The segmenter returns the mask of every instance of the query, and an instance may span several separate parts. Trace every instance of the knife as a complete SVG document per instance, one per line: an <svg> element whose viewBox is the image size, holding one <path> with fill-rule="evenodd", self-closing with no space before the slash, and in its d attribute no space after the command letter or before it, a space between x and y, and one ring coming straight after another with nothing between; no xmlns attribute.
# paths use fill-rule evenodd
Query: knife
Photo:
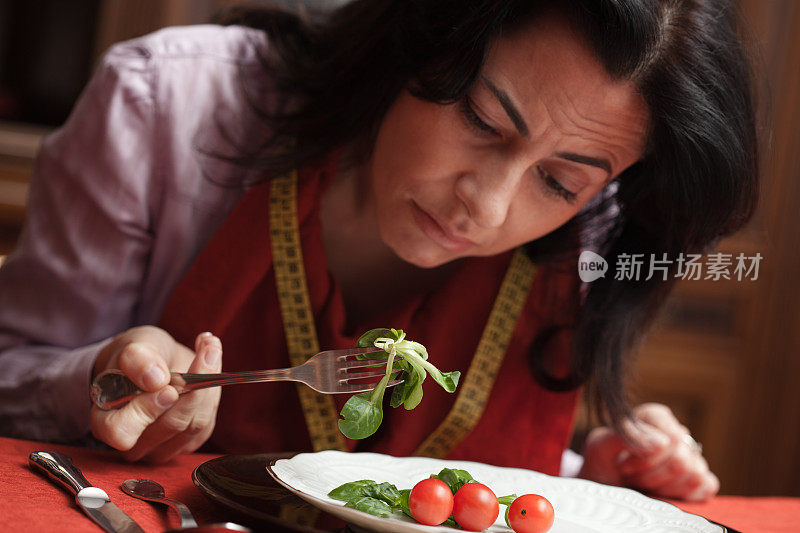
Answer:
<svg viewBox="0 0 800 533"><path fill-rule="evenodd" d="M145 533L142 529L127 515L111 502L106 492L99 488L91 486L82 473L69 456L53 451L38 451L30 453L29 462L31 466L41 470L54 480L68 488L76 496L76 501L89 517L109 533Z"/></svg>

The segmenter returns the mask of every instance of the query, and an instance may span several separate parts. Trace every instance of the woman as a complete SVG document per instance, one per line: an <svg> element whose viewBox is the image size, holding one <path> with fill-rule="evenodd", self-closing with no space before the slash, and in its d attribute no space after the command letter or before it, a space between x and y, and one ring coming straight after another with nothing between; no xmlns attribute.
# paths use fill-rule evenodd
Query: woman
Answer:
<svg viewBox="0 0 800 533"><path fill-rule="evenodd" d="M590 434L580 475L665 496L700 500L715 494L719 484L685 430L664 406L625 407L624 355L631 351L673 283L665 279L618 281L609 276L581 286L575 272L576 251L588 247L611 259L622 253L669 254L702 251L748 221L756 201L756 157L748 72L728 2L652 1L611 2L360 0L312 23L278 11L234 14L231 21L249 25L168 30L112 48L65 126L47 139L37 163L30 200L30 216L20 244L1 271L3 432L35 438L77 438L88 432L134 459L164 460L202 446L232 452L320 448L309 412L329 422L341 405L298 398L293 385L277 384L225 388L179 396L168 384L168 371L212 372L241 370L286 366L297 338L284 332L288 292L306 293L313 325L305 328L306 349L346 347L370 327L400 327L426 346L439 369L467 371L481 338L492 338L493 302L504 303L504 275L520 280L523 297L500 329L510 336L493 369L470 372L485 397L460 426L442 429L458 399L430 387L414 412L388 412L377 435L358 443L327 434L333 447L407 455L419 452L557 472L572 430L578 391L584 385L611 424ZM84 397L92 374L118 367L147 392L119 411L89 410ZM305 266L302 291L281 281L283 264ZM278 248L295 235L302 245L300 264ZM282 220L297 221L297 231L278 228ZM276 186L298 169L298 179Z"/></svg>

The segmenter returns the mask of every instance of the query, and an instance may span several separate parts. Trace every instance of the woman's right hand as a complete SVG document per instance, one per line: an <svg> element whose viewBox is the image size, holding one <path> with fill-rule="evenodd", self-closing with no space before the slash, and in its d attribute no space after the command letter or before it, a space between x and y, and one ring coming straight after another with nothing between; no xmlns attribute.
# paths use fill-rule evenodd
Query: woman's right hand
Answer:
<svg viewBox="0 0 800 533"><path fill-rule="evenodd" d="M132 461L143 459L154 462L164 462L179 454L195 451L209 438L214 427L220 395L220 387L194 391L180 396L169 383L169 372L216 373L221 371L222 350L221 341L210 333L199 334L196 339L194 352L176 341L162 329L151 326L141 326L129 330L115 337L99 354L94 367L93 377L107 369L120 369L144 392L120 409L105 411L93 406L91 412L91 429L95 437L115 448L124 451L125 458Z"/></svg>

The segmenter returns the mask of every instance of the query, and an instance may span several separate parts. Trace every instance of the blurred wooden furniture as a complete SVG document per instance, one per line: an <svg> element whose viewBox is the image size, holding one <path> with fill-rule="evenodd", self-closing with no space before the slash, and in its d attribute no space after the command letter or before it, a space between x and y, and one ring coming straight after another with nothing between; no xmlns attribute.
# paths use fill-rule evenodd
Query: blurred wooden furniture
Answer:
<svg viewBox="0 0 800 533"><path fill-rule="evenodd" d="M28 191L28 180L35 155L38 150L42 138L49 129L42 127L23 124L0 122L0 254L6 254L11 251L16 240L24 219L24 214Z"/></svg>

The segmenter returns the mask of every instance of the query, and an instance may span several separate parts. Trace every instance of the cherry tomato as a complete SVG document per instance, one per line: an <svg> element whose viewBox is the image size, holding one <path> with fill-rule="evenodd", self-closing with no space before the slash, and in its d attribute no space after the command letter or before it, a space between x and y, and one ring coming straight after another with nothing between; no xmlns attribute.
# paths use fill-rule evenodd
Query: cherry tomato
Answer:
<svg viewBox="0 0 800 533"><path fill-rule="evenodd" d="M508 512L508 520L513 530L517 533L545 533L551 528L554 522L554 510L550 502L545 498L539 495L533 494L526 494L515 499L509 507Z"/></svg>
<svg viewBox="0 0 800 533"><path fill-rule="evenodd" d="M410 511L413 517L422 524L434 526L442 523L449 518L453 510L454 500L452 493L448 485L438 479L428 478L417 483L410 493L408 502Z"/></svg>
<svg viewBox="0 0 800 533"><path fill-rule="evenodd" d="M454 497L453 516L456 522L464 529L470 531L481 531L491 526L496 520L499 514L499 504L496 496L493 491L483 484L471 482L464 485L457 491Z"/></svg>

